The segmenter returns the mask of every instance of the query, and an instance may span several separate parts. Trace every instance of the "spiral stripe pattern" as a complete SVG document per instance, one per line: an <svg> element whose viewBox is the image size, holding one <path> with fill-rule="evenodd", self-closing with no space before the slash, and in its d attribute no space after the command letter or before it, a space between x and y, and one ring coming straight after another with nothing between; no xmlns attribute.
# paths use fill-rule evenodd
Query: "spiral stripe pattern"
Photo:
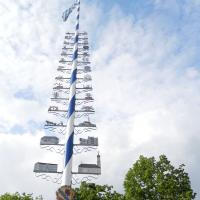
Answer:
<svg viewBox="0 0 200 200"><path fill-rule="evenodd" d="M68 116L67 114L68 119L67 123L66 138L65 151L64 164L64 168L63 173L61 186L71 186L72 176L72 160L73 150L74 130L75 108L76 85L77 75L77 67L78 51L78 47L79 27L79 22L80 4L80 0L78 0L77 7L76 27L74 42L74 46L72 60L73 58L72 63L71 75L70 84L69 99Z"/></svg>

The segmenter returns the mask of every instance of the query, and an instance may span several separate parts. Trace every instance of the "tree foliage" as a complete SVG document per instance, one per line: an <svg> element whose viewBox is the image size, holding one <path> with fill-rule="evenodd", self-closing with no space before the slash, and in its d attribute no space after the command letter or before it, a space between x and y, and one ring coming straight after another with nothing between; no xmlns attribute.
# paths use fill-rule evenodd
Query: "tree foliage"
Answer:
<svg viewBox="0 0 200 200"><path fill-rule="evenodd" d="M75 194L76 200L124 200L124 199L123 195L120 194L115 191L113 191L113 187L112 186L104 185L99 185L91 184L83 182L80 187L75 189Z"/></svg>
<svg viewBox="0 0 200 200"><path fill-rule="evenodd" d="M7 193L6 193L0 196L0 200L43 200L43 198L41 196L34 198L33 199L32 194L25 194L27 193L20 194L17 192L13 194Z"/></svg>
<svg viewBox="0 0 200 200"><path fill-rule="evenodd" d="M127 200L147 200L145 199L154 200L159 200L163 199L172 200L176 199L177 200L189 200L194 199L196 195L191 188L191 185L188 174L184 170L184 166L183 164L176 168L172 166L165 155L161 155L157 162L154 157L147 158L141 155L139 159L128 172L126 175L124 183L125 192L125 196Z"/></svg>

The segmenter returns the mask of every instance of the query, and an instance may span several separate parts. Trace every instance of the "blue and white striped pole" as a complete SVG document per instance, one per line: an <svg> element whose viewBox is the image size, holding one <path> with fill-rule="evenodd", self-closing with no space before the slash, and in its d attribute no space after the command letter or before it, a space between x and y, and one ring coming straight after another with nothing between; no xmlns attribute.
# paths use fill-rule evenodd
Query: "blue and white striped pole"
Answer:
<svg viewBox="0 0 200 200"><path fill-rule="evenodd" d="M78 0L77 9L76 27L74 43L73 56L71 75L70 85L69 98L68 117L66 135L65 141L66 141L65 147L64 168L63 173L61 186L71 186L72 178L72 163L73 149L74 129L75 109L75 103L76 89L77 69L78 49L79 26L79 22L80 4L80 0Z"/></svg>

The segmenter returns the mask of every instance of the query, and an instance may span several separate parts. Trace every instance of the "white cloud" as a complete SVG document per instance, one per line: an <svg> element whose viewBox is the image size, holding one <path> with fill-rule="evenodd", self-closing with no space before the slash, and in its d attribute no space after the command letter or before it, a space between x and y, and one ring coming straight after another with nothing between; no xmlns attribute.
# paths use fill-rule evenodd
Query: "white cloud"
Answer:
<svg viewBox="0 0 200 200"><path fill-rule="evenodd" d="M197 183L199 181L195 174L197 166L194 161L192 164L189 160L194 156L188 152L193 150L192 142L195 137L195 143L200 144L198 134L199 130L197 117L200 113L199 100L199 69L189 67L193 56L193 50L189 49L180 53L177 52L177 46L185 45L175 33L167 34L163 29L159 30L159 23L147 19L134 23L128 18L124 16L118 17L114 16L105 28L99 43L99 47L94 53L93 61L96 67L95 75L96 85L96 97L98 112L101 118L99 128L102 132L100 138L103 142L101 147L105 166L104 170L106 179L109 183L114 184L116 188L122 190L122 181L125 173L140 154L151 156L157 156L164 153L169 157L173 164L177 165L183 163L187 165L193 186L197 192L199 187ZM195 159L199 160L200 156L196 155ZM118 177L112 176L117 173Z"/></svg>

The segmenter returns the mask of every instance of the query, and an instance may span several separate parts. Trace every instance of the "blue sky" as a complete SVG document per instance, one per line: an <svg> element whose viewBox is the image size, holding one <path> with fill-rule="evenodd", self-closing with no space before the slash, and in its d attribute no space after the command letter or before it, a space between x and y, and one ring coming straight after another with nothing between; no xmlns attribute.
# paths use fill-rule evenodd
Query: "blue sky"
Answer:
<svg viewBox="0 0 200 200"><path fill-rule="evenodd" d="M199 90L200 86L200 34L200 0L163 0L109 1L83 0L81 6L81 29L88 31L91 48L91 58L93 73L93 83L95 101L97 132L100 142L99 148L102 158L102 175L97 183L114 185L116 191L123 192L123 179L126 172L139 155L153 156L157 157L161 154L165 154L172 162L176 166L182 163L186 163L186 169L190 176L194 190L199 193L200 184L199 168L200 156L199 152L200 140L199 132L200 98ZM36 161L61 162L57 155L40 150L39 143L40 138L47 133L41 127L49 116L47 112L52 94L52 88L61 51L65 31L74 31L74 12L66 23L61 22L62 11L72 4L72 0L48 0L48 4L43 0L23 0L15 1L9 0L0 2L0 112L0 163L4 163L0 168L2 179L4 183L0 189L0 193L20 191L41 194L48 200L52 200L57 186L47 182L35 178L32 172L33 165ZM84 156L76 162L84 161L88 158ZM9 168L14 162L15 168ZM113 176L118 173L118 177ZM123 163L119 165L115 163Z"/></svg>
<svg viewBox="0 0 200 200"><path fill-rule="evenodd" d="M103 8L106 12L110 12L108 11L112 10L113 6L119 6L123 12L129 15L133 15L136 19L147 16L153 11L154 7L153 1L137 0L130 1L116 0L118 1L111 0L111 1L104 2L106 1L101 1L100 4L102 3L103 4Z"/></svg>
<svg viewBox="0 0 200 200"><path fill-rule="evenodd" d="M177 37L176 48L174 49L174 53L180 53L188 50L192 50L191 55L190 65L199 68L195 65L200 62L198 53L199 49L199 46L194 44L200 41L200 37L198 33L200 26L198 22L199 14L199 7L198 3L192 5L189 1L185 1L173 0L165 2L159 3L154 3L160 1L154 1L136 0L134 1L110 1L106 2L102 1L98 1L98 3L103 10L104 14L101 19L100 27L105 25L103 24L107 22L107 19L111 18L113 8L116 8L116 12L119 11L125 16L129 16L134 23L141 23L144 29L148 27L148 21L154 22L155 24L159 24L157 31L162 33L169 37ZM94 1L90 1L91 3L96 2Z"/></svg>

